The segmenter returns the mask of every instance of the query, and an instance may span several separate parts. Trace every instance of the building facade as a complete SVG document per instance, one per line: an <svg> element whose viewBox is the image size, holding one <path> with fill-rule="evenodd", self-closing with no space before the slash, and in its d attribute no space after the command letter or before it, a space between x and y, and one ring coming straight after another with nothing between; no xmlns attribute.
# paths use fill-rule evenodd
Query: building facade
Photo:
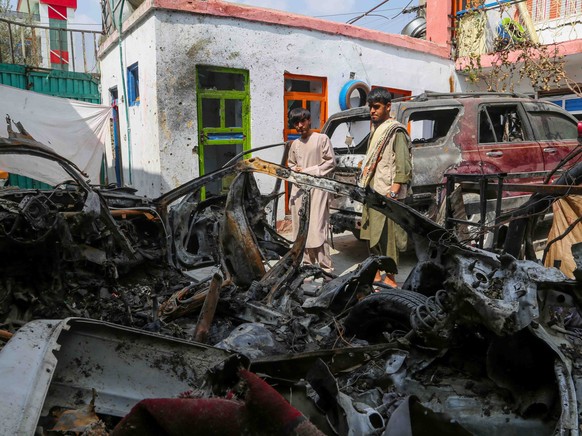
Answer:
<svg viewBox="0 0 582 436"><path fill-rule="evenodd" d="M459 75L459 83L462 89L469 91L487 91L487 84L482 81L472 82L466 73L469 57L478 58L484 73L490 72L495 66L500 64L499 52L505 50L509 51L507 59L511 62L516 62L522 50L517 47L512 52L512 43L528 41L544 46L549 57L556 55L562 59L557 62L562 65L566 77L555 82L552 78L546 86L540 86L519 76L523 65L517 62L512 74L505 80L512 83L514 91L553 101L575 115L578 119L582 119L582 20L582 0L528 0L524 2L517 2L513 0L503 0L489 3L485 2L481 8L471 8L468 0L455 0L452 4L451 16L455 17L452 26L455 30L456 69ZM531 50L533 58L541 51ZM508 46L499 48L500 42Z"/></svg>
<svg viewBox="0 0 582 436"><path fill-rule="evenodd" d="M294 131L287 126L287 113L290 108L301 106L311 109L314 129L320 128L329 115L348 105L364 105L359 91L378 86L389 88L396 96L417 94L427 90L447 92L456 87L454 65L449 58L450 50L443 32L427 25L427 41L277 11L250 7L219 1L151 0L142 2L124 22L121 33L114 31L100 48L103 102L111 102L117 110L113 124L118 138L109 151L110 179L135 187L142 195L155 196L191 179L219 168L241 151L256 147L279 143L292 137ZM252 154L267 160L280 163L283 148L279 146ZM211 193L224 192L227 186L215 185L208 188ZM260 188L269 189L271 181L259 180ZM445 22L450 9L439 7ZM435 0L426 8L440 10Z"/></svg>

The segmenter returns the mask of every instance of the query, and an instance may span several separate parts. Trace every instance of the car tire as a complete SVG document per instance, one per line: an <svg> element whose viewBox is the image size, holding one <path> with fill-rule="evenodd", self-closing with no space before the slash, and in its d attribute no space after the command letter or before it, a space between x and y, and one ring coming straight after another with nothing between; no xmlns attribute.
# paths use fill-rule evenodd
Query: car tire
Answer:
<svg viewBox="0 0 582 436"><path fill-rule="evenodd" d="M410 316L417 308L426 302L427 297L417 292L399 289L389 289L368 295L353 306L344 322L344 327L348 336L354 335L358 338L373 342L379 342L386 341L382 333L397 330L407 331L411 330Z"/></svg>
<svg viewBox="0 0 582 436"><path fill-rule="evenodd" d="M359 102L357 107L361 107L367 105L367 96L370 91L370 86L366 83L360 80L349 80L343 87L340 92L339 99L339 105L342 110L351 109L353 106L351 101L351 97L356 90L359 98Z"/></svg>

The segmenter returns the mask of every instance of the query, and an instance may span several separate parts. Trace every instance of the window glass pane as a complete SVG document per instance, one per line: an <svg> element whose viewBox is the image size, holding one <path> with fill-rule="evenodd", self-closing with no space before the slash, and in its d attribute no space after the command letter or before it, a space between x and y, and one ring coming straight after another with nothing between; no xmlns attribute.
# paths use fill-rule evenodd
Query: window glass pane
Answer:
<svg viewBox="0 0 582 436"><path fill-rule="evenodd" d="M110 103L114 103L118 98L118 91L117 87L113 87L109 89L110 97Z"/></svg>
<svg viewBox="0 0 582 436"><path fill-rule="evenodd" d="M139 72L138 63L136 63L127 68L128 74L128 98L130 106L136 105L140 101L139 86Z"/></svg>
<svg viewBox="0 0 582 436"><path fill-rule="evenodd" d="M293 109L302 107L302 101L300 100L288 100L287 103L287 114Z"/></svg>
<svg viewBox="0 0 582 436"><path fill-rule="evenodd" d="M286 117L289 122L288 115L291 110L297 108L302 108L303 106L302 107L303 102L300 100L287 100L287 108ZM290 129L294 129L294 126L290 125L286 126Z"/></svg>
<svg viewBox="0 0 582 436"><path fill-rule="evenodd" d="M486 109L482 109L479 113L480 120L479 121L479 143L492 143L496 142L495 132L494 131L488 116Z"/></svg>
<svg viewBox="0 0 582 436"><path fill-rule="evenodd" d="M414 112L410 114L408 121L410 124L410 131L412 143L416 146L427 145L435 145L445 140L457 116L459 109L449 109L425 111Z"/></svg>
<svg viewBox="0 0 582 436"><path fill-rule="evenodd" d="M536 138L541 141L550 140L576 139L578 135L577 132L577 126L574 121L566 117L556 113L538 112L529 112Z"/></svg>
<svg viewBox="0 0 582 436"><path fill-rule="evenodd" d="M205 89L222 90L228 90L245 91L245 78L243 74L239 73L218 72L203 68L199 68L198 76L201 88Z"/></svg>
<svg viewBox="0 0 582 436"><path fill-rule="evenodd" d="M219 169L236 155L242 151L242 143L240 144L209 145L204 148L204 163L205 173L208 174ZM218 180L211 182L206 185L207 196L223 194L227 192L236 174L224 177Z"/></svg>
<svg viewBox="0 0 582 436"><path fill-rule="evenodd" d="M220 99L208 99L206 98L202 100L202 119L203 127L220 127Z"/></svg>
<svg viewBox="0 0 582 436"><path fill-rule="evenodd" d="M334 148L343 148L347 147L355 149L354 152L365 154L367 147L367 142L370 131L370 120L361 120L347 123L343 123L337 126L330 139Z"/></svg>
<svg viewBox="0 0 582 436"><path fill-rule="evenodd" d="M323 81L319 79L311 80L305 79L301 79L285 78L285 92L297 92L316 93L320 94L323 93Z"/></svg>
<svg viewBox="0 0 582 436"><path fill-rule="evenodd" d="M225 100L225 127L242 127L242 100Z"/></svg>
<svg viewBox="0 0 582 436"><path fill-rule="evenodd" d="M321 114L321 101L306 101L307 108L311 114L311 127L314 129L320 129L322 125Z"/></svg>
<svg viewBox="0 0 582 436"><path fill-rule="evenodd" d="M309 81L303 80L286 79L285 82L285 91L288 92L309 92Z"/></svg>

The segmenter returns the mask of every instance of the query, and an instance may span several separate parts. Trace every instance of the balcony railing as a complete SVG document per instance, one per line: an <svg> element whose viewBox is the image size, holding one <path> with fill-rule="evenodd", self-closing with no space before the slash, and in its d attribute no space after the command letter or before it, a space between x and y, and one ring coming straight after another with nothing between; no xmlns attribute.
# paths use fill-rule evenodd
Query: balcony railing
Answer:
<svg viewBox="0 0 582 436"><path fill-rule="evenodd" d="M532 4L532 10L528 10L525 0L500 0L493 2L484 1L481 6L455 11L455 44L457 57L476 56L495 52L502 48L510 48L528 39L545 44L552 44L571 40L582 39L582 0L565 0L561 2L546 0L535 0Z"/></svg>
<svg viewBox="0 0 582 436"><path fill-rule="evenodd" d="M15 21L0 17L0 63L16 64L37 67L59 69L69 71L89 73L99 73L99 64L97 60L97 52L102 32L96 31L58 28ZM69 54L65 57L63 53ZM53 43L51 48L51 39Z"/></svg>

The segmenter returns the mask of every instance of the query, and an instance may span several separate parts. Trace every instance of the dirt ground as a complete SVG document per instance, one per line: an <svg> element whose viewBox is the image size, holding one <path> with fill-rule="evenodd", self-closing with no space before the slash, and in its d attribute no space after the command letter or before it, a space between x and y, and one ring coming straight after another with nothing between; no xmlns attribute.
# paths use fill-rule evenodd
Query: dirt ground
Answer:
<svg viewBox="0 0 582 436"><path fill-rule="evenodd" d="M334 263L335 274L340 275L345 272L353 269L360 263L370 256L369 254L366 241L356 239L351 232L345 232L334 236L330 242L332 259ZM408 251L401 254L396 280L399 285L404 282L417 261L416 257L413 251ZM290 237L290 234L284 234L285 237Z"/></svg>

